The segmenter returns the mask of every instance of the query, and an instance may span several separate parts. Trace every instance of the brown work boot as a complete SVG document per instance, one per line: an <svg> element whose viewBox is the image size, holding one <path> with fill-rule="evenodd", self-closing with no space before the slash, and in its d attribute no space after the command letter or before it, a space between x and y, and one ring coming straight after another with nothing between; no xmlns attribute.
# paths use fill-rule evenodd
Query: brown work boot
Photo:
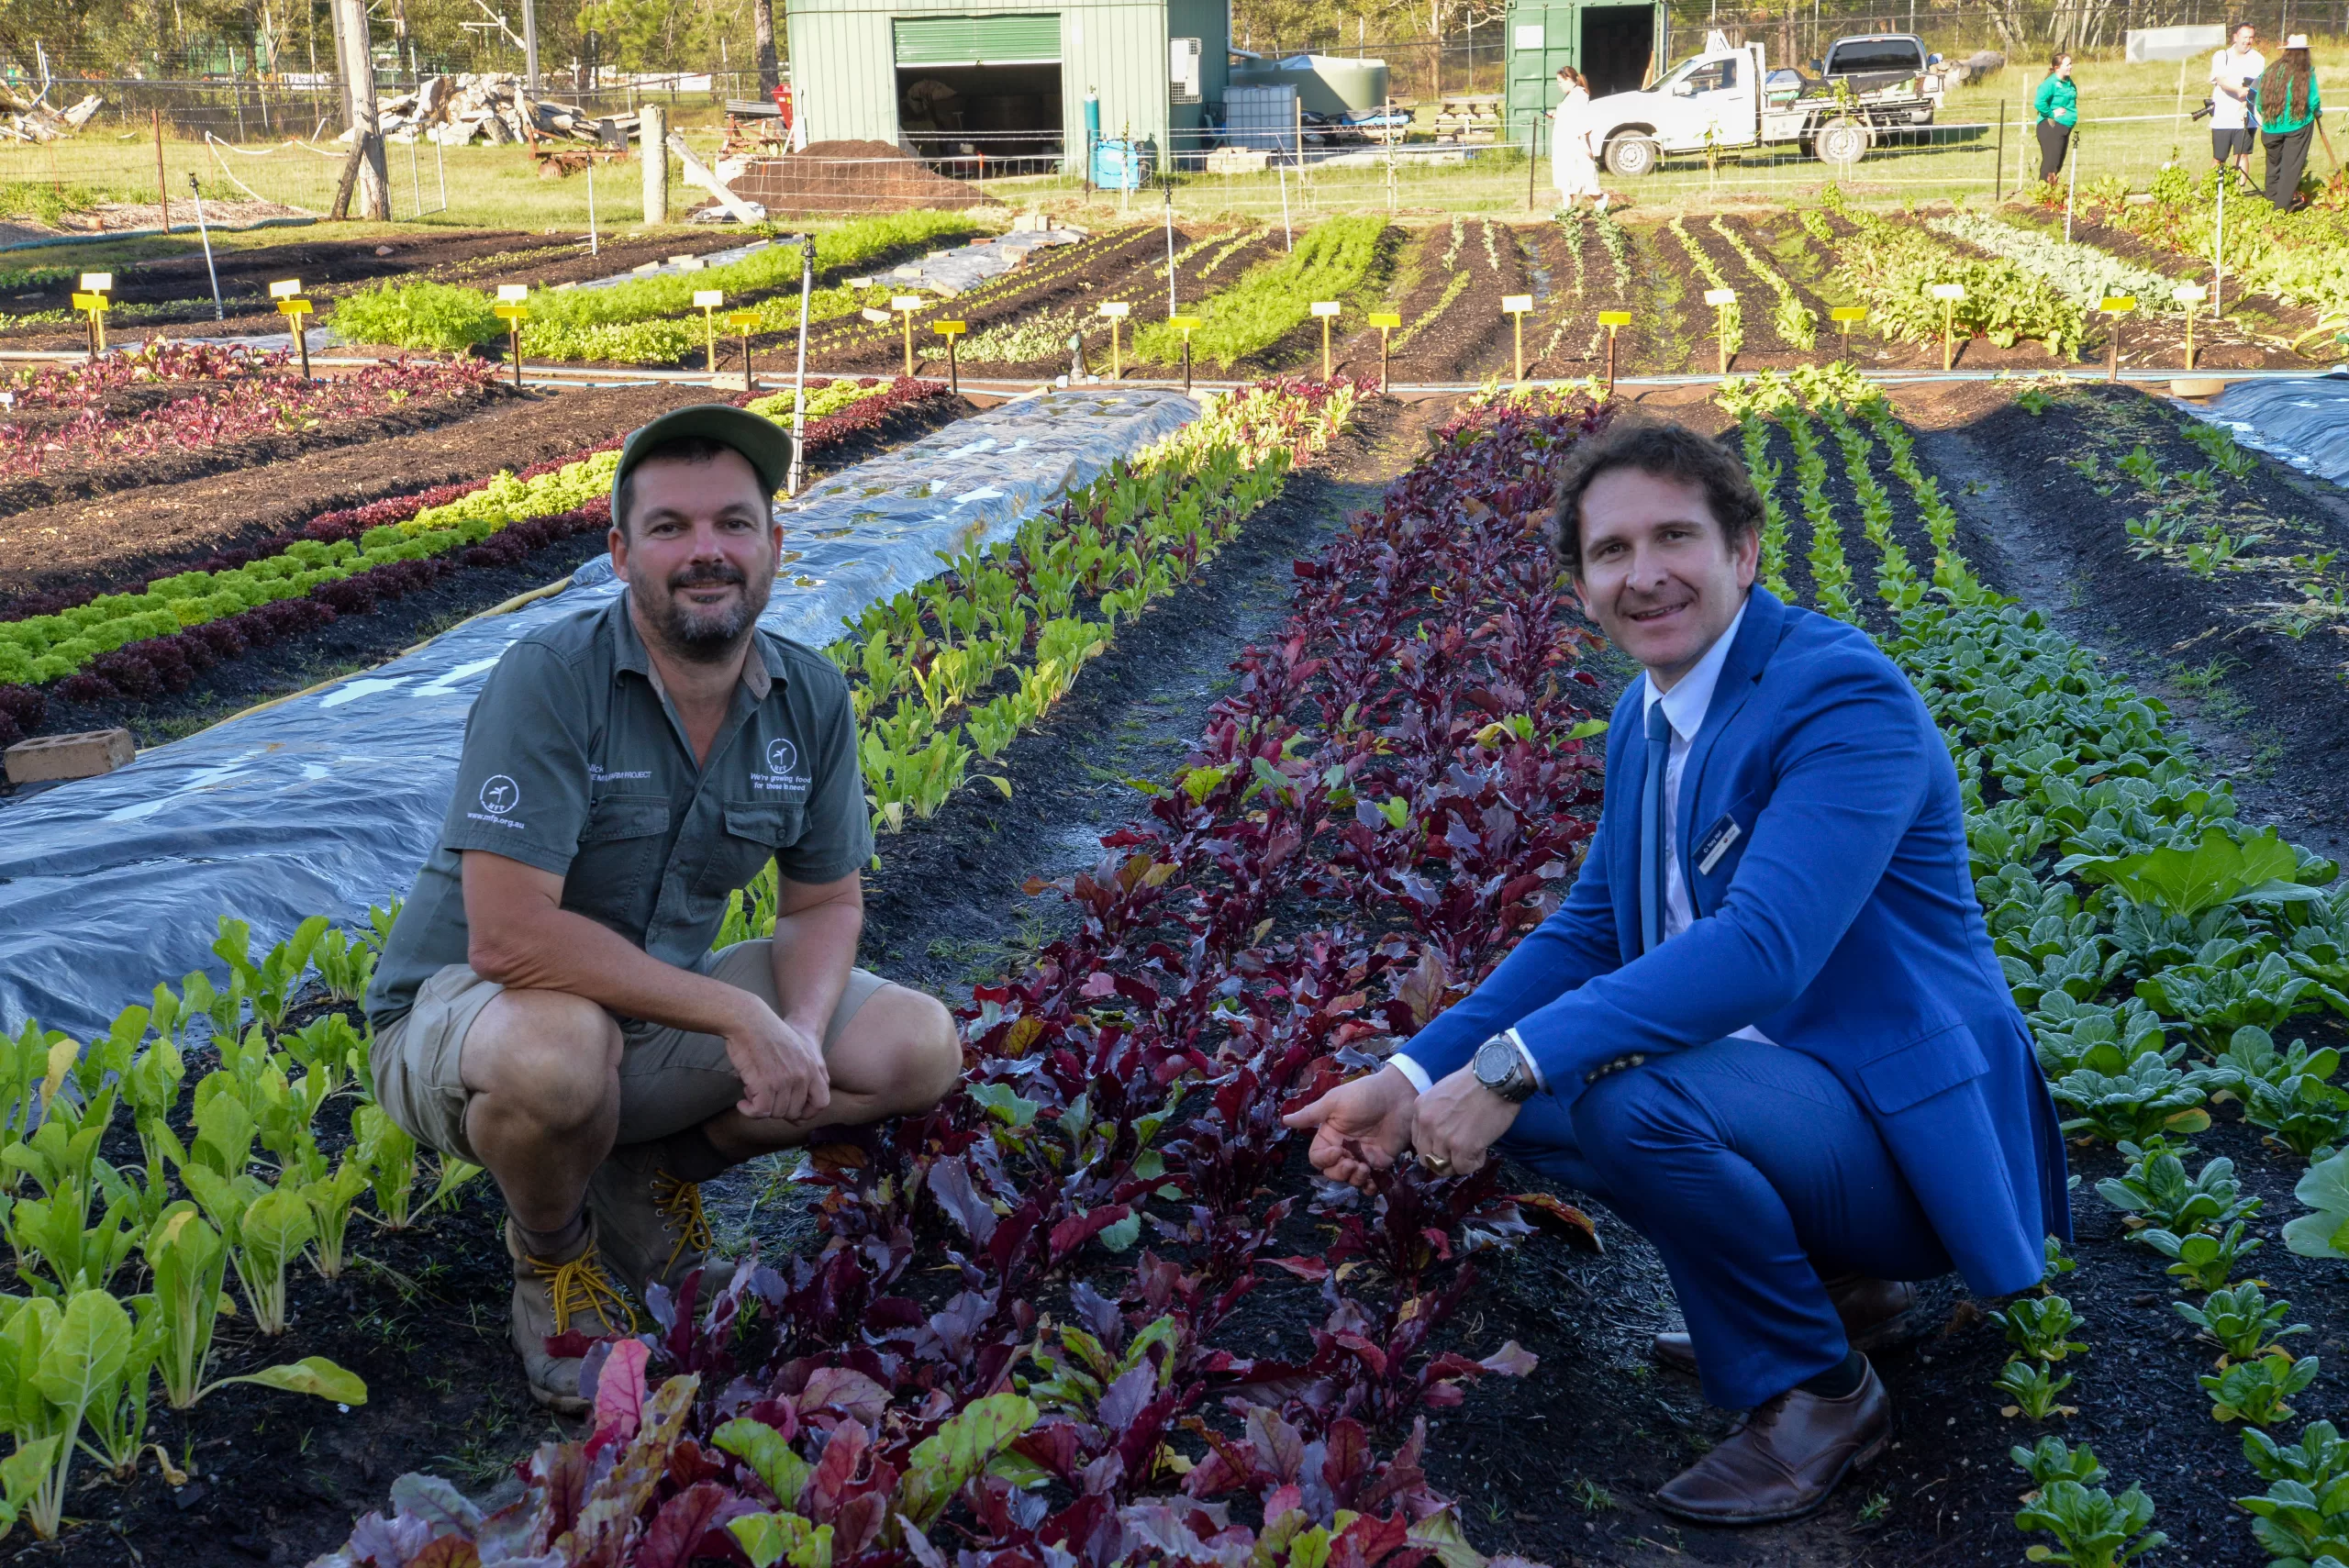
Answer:
<svg viewBox="0 0 2349 1568"><path fill-rule="evenodd" d="M696 1267L705 1267L696 1305L706 1305L732 1277L731 1261L707 1258L715 1240L703 1211L698 1184L681 1182L662 1168L662 1143L656 1141L616 1148L592 1175L586 1197L588 1212L595 1218L604 1253L615 1273L641 1303L656 1282L674 1294Z"/></svg>
<svg viewBox="0 0 2349 1568"><path fill-rule="evenodd" d="M1894 1346L1915 1337L1923 1326L1919 1311L1922 1296L1915 1284L1852 1275L1824 1283L1844 1328L1849 1347L1865 1354ZM1690 1337L1686 1331L1661 1331L1653 1337L1653 1350L1656 1359L1674 1369L1693 1373L1698 1369Z"/></svg>
<svg viewBox="0 0 2349 1568"><path fill-rule="evenodd" d="M1874 1462L1888 1445L1892 1427L1890 1399L1872 1366L1864 1365L1860 1386L1843 1398L1827 1398L1795 1387L1752 1410L1736 1432L1654 1494L1659 1507L1682 1518L1708 1525L1747 1525L1794 1519L1815 1511L1847 1474Z"/></svg>
<svg viewBox="0 0 2349 1568"><path fill-rule="evenodd" d="M589 1407L578 1392L581 1358L552 1353L547 1340L575 1329L590 1340L633 1333L637 1326L633 1312L609 1279L598 1251L596 1226L591 1216L582 1240L560 1258L537 1258L526 1253L516 1223L508 1217L505 1236L516 1282L512 1304L512 1342L523 1360L531 1394L540 1404L565 1415L584 1415Z"/></svg>

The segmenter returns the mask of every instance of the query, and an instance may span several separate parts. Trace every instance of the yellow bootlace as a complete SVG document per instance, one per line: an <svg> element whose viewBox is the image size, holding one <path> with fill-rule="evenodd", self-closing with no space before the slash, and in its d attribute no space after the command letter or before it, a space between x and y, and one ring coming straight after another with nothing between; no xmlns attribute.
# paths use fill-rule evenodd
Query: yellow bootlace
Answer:
<svg viewBox="0 0 2349 1568"><path fill-rule="evenodd" d="M706 1253L715 1246L714 1233L706 1218L698 1184L683 1182L663 1171L655 1173L652 1186L653 1201L666 1226L678 1237L662 1272L664 1276L674 1271L680 1259L690 1252Z"/></svg>
<svg viewBox="0 0 2349 1568"><path fill-rule="evenodd" d="M554 1316L554 1331L557 1336L567 1331L570 1318L574 1313L596 1316L607 1328L623 1327L631 1331L638 1326L633 1310L605 1273L596 1246L592 1241L578 1256L559 1264L534 1257L529 1260L534 1273L547 1284Z"/></svg>

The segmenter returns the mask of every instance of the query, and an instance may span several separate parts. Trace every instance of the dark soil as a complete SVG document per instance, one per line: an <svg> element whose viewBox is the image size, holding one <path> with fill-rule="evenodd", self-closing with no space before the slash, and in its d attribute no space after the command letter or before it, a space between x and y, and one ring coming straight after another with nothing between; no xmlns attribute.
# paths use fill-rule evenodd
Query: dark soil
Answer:
<svg viewBox="0 0 2349 1568"><path fill-rule="evenodd" d="M260 548L297 531L317 514L557 458L612 440L670 408L710 399L707 388L656 383L616 387L490 388L472 406L429 428L372 428L330 449L241 454L241 446L187 455L202 463L188 473L174 473L169 462L120 466L120 477L140 483L95 499L64 499L0 510L0 611L16 597L77 587L112 588L178 569L222 550Z"/></svg>
<svg viewBox="0 0 2349 1568"><path fill-rule="evenodd" d="M254 436L206 447L176 447L158 453L86 462L61 462L43 473L0 481L0 517L17 517L33 508L253 470L308 454L377 443L463 421L514 397L513 389L493 383L478 389L431 398L415 398L376 416L330 420L305 429Z"/></svg>
<svg viewBox="0 0 2349 1568"><path fill-rule="evenodd" d="M511 566L462 566L438 581L362 615L341 615L330 625L260 648L199 673L188 690L153 699L84 705L63 700L52 685L40 733L64 733L120 725L130 728L140 746L159 743L217 722L252 706L388 660L473 615L567 577L584 562L607 551L607 534L599 528L554 541ZM820 477L927 434L974 411L969 402L943 397L891 411L880 428L809 452L809 476ZM0 803L14 792L0 784Z"/></svg>
<svg viewBox="0 0 2349 1568"><path fill-rule="evenodd" d="M2124 524L2149 505L2126 476L2110 470L2094 482L2067 462L2095 447L2099 429L2116 430L2120 451L2142 441L2171 475L2200 470L2210 460L2176 434L2178 415L2132 388L2087 388L2032 417L1996 387L1901 394L1924 432L1920 440L1956 506L1980 528L1984 542L1967 545L1991 562L2003 557L2067 618L2067 631L2123 661L2136 684L2199 714L2229 739L2214 758L2247 801L2256 798L2303 841L2340 843L2349 825L2349 700L2341 633L2321 623L2297 639L2277 628L2277 615L2301 597L2271 574L2223 571L2204 581L2176 561L2135 559ZM2270 533L2260 551L2286 555L2349 548L2349 494L2263 458L2250 479L2224 483L2230 529ZM2216 662L2220 684L2201 692L2194 676ZM2328 579L2338 585L2348 574L2337 562ZM1971 480L1981 494L1970 498L1959 487Z"/></svg>
<svg viewBox="0 0 2349 1568"><path fill-rule="evenodd" d="M1462 219L1462 240L1450 270L1442 264L1451 247L1451 228L1445 224L1428 228L1419 241L1422 273L1418 285L1398 310L1408 332L1440 304L1454 272L1466 272L1471 282L1431 320L1427 320L1393 356L1394 380L1442 384L1479 381L1492 374L1508 375L1513 367L1510 320L1500 308L1503 296L1531 292L1531 270L1513 227L1487 219ZM1366 347L1369 368L1375 368L1376 337L1369 333Z"/></svg>
<svg viewBox="0 0 2349 1568"><path fill-rule="evenodd" d="M1152 224L1137 223L1089 237L1074 246L1037 251L1020 268L955 299L941 302L915 315L916 373L942 374L946 360L944 341L929 329L931 320L962 319L967 327L963 348L991 328L1075 306L1089 317L1084 321L1089 344L1097 332L1105 374L1108 352L1106 323L1088 315L1092 302L1123 300L1137 306L1137 316L1119 329L1130 345L1132 328L1153 315L1147 302L1164 297L1165 230ZM895 321L879 327L852 317L831 326L819 341L811 334L810 359L835 373L875 373L903 370L902 328ZM985 375L1056 374L1068 369L1066 350L1042 360L1008 361L963 353L959 363ZM1178 285L1196 300L1188 287L1216 248L1208 247L1178 272ZM1177 253L1208 230L1177 228L1174 240ZM1230 263L1218 275L1237 277Z"/></svg>

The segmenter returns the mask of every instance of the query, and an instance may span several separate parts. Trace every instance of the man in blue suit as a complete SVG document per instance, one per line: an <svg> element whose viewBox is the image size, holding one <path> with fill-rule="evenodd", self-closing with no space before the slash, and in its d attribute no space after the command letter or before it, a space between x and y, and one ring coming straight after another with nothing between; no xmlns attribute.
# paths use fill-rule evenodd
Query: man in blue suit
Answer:
<svg viewBox="0 0 2349 1568"><path fill-rule="evenodd" d="M1602 1201L1653 1242L1669 1270L1689 1331L1657 1337L1660 1358L1694 1365L1712 1403L1752 1412L1738 1432L1657 1492L1662 1507L1697 1522L1740 1525L1801 1517L1889 1442L1890 1401L1860 1348L1904 1326L1920 1281L1957 1270L1977 1295L2004 1296L2038 1283L2046 1235L2069 1236L2064 1145L2026 1028L2001 975L1972 885L1958 782L1949 752L1915 690L1865 634L1755 588L1760 500L1742 465L1719 445L1677 426L1624 426L1576 450L1561 476L1557 546L1585 610L1644 671L1614 708L1602 817L1569 898L1464 1000L1431 1022L1378 1073L1346 1084L1288 1118L1314 1131L1315 1166L1359 1184L1409 1147L1431 1172L1465 1174L1502 1151Z"/></svg>

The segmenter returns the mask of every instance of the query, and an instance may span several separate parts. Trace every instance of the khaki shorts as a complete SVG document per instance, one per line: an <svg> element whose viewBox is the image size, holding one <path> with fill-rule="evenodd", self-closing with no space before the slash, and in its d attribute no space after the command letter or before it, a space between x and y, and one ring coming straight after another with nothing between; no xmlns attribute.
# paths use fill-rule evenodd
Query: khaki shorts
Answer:
<svg viewBox="0 0 2349 1568"><path fill-rule="evenodd" d="M459 964L443 967L420 987L410 1011L377 1033L370 1057L379 1102L393 1121L429 1149L480 1164L464 1135L465 1116L471 1095L461 1080L462 1043L480 1013L505 987ZM619 1066L620 1106L618 1143L622 1146L656 1140L700 1124L740 1102L743 1091L720 1037L633 1019L623 1023L624 1050ZM712 977L762 997L772 1008L777 1002L769 940L737 943L719 951L709 972ZM846 1027L868 1000L889 982L855 968L825 1029L822 1048L828 1058Z"/></svg>

